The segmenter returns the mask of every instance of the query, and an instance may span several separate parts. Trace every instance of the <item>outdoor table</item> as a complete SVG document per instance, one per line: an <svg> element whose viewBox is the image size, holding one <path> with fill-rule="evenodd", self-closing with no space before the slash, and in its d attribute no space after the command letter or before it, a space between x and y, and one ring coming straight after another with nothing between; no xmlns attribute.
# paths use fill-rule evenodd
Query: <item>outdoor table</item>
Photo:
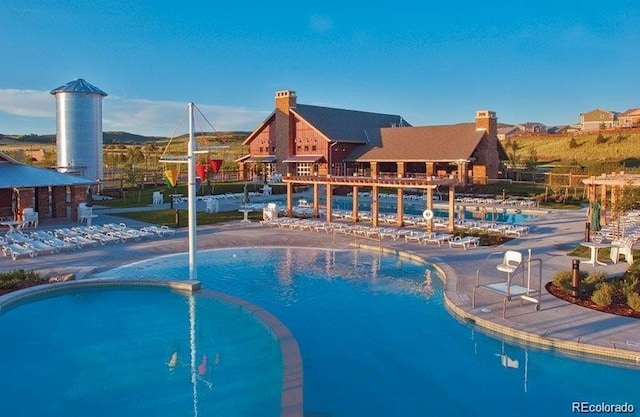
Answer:
<svg viewBox="0 0 640 417"><path fill-rule="evenodd" d="M244 213L244 219L240 221L244 223L248 223L252 222L248 219L248 213L255 211L253 209L244 207L245 208L241 208L237 211Z"/></svg>
<svg viewBox="0 0 640 417"><path fill-rule="evenodd" d="M598 261L598 250L602 248L610 247L612 245L608 244L591 242L584 242L580 245L591 249L590 260L583 262L586 264L590 264L594 266L599 265L605 266L608 264Z"/></svg>
<svg viewBox="0 0 640 417"><path fill-rule="evenodd" d="M0 223L0 225L4 225L9 227L9 229L7 233L7 235L11 235L12 234L16 231L15 226L19 226L24 224L24 222L20 220L11 220L9 221L4 221Z"/></svg>

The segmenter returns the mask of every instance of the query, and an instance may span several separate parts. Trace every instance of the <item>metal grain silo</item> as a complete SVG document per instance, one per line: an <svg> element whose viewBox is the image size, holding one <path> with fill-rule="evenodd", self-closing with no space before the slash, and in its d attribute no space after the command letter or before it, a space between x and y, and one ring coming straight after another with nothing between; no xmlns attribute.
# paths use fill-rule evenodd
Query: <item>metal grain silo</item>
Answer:
<svg viewBox="0 0 640 417"><path fill-rule="evenodd" d="M57 165L60 172L77 173L86 178L93 180L103 180L103 143L102 120L102 98L108 95L101 90L82 79L77 79L50 91L56 97L57 117Z"/></svg>

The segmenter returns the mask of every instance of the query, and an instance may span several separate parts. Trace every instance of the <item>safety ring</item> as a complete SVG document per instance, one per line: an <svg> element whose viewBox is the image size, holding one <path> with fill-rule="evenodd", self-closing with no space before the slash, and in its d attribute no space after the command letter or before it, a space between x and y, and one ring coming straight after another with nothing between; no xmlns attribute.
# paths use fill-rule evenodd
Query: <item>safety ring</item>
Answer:
<svg viewBox="0 0 640 417"><path fill-rule="evenodd" d="M433 211L429 209L425 209L422 214L424 219L428 221L433 219L434 215Z"/></svg>

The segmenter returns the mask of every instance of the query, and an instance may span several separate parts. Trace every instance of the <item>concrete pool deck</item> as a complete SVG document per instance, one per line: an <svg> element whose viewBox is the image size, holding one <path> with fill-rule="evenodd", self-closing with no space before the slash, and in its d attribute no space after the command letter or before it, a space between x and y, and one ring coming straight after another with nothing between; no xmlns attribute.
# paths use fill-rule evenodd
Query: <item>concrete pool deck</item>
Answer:
<svg viewBox="0 0 640 417"><path fill-rule="evenodd" d="M498 247L482 247L468 249L419 245L414 242L383 240L382 245L387 251L408 253L440 266L446 275L445 297L448 308L458 317L473 322L490 332L494 332L551 349L625 362L640 366L640 320L612 315L583 308L558 299L547 292L543 287L559 269L571 270L572 259L566 252L583 241L586 210L568 211L551 210L548 214L534 218L529 224L532 232ZM90 275L94 271L104 271L117 266L144 259L188 251L187 229L180 229L173 236L102 246L52 255L45 255L13 261L6 257L0 257L0 271L19 268L57 274L74 271L79 279ZM262 246L312 247L346 249L358 245L379 249L379 242L351 236L263 227L258 222L248 223L235 221L216 225L198 227L198 249ZM532 303L507 302L506 318L502 317L502 296L486 291L477 291L476 308L472 307L472 297L478 267L492 252L502 252L508 249L519 250L526 254L531 248L533 258L542 259L542 299L540 311L536 311ZM95 224L124 221L131 226L140 226L135 222L126 220L98 211ZM596 267L609 275L622 274L628 266L625 262ZM581 262L581 270L591 271L595 268ZM490 261L497 264L500 256Z"/></svg>

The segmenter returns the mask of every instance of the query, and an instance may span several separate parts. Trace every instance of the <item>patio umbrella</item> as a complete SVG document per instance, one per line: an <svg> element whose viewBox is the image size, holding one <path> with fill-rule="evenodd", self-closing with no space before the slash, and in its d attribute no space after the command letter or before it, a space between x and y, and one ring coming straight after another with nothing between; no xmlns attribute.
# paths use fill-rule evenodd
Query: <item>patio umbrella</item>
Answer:
<svg viewBox="0 0 640 417"><path fill-rule="evenodd" d="M591 215L591 222L590 229L593 231L599 231L601 230L600 219L600 212L601 207L599 202L595 201L592 206Z"/></svg>

